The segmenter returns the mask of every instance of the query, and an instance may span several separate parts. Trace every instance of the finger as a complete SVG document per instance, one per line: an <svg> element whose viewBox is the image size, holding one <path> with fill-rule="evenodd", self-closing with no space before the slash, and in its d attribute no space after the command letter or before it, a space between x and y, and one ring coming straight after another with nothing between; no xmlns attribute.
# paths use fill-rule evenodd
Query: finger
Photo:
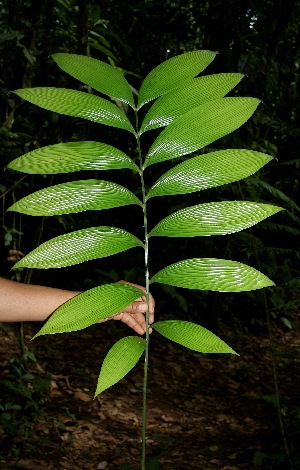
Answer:
<svg viewBox="0 0 300 470"><path fill-rule="evenodd" d="M123 311L131 315L141 315L139 321L141 324L145 324L145 315L149 306L145 303L133 302L130 306L126 307ZM149 312L149 324L152 324L154 321L154 312Z"/></svg>
<svg viewBox="0 0 300 470"><path fill-rule="evenodd" d="M147 311L148 307L148 305L144 302L139 301L135 301L124 309L123 308L123 312L126 312L130 314L140 313L144 313Z"/></svg>
<svg viewBox="0 0 300 470"><path fill-rule="evenodd" d="M143 335L146 331L146 325L145 318L143 314L137 314L131 315L127 313L124 313L119 319L130 327L137 333L141 335ZM152 328L149 328L149 333L151 334L153 330Z"/></svg>
<svg viewBox="0 0 300 470"><path fill-rule="evenodd" d="M149 304L148 302L149 307L147 308L149 308L149 312L154 313L155 303L153 296L152 296L150 292L149 295ZM147 301L146 296L143 296L142 299L142 301L146 303ZM139 300L141 299L136 299Z"/></svg>
<svg viewBox="0 0 300 470"><path fill-rule="evenodd" d="M152 297L151 293L149 293L149 312L153 314L154 313L155 303L153 296Z"/></svg>
<svg viewBox="0 0 300 470"><path fill-rule="evenodd" d="M144 313L139 312L137 313L130 313L123 311L121 311L113 316L112 318L115 320L119 320L123 321L123 317L127 318L128 314L131 317L142 326L145 331L146 325L145 317Z"/></svg>
<svg viewBox="0 0 300 470"><path fill-rule="evenodd" d="M132 314L123 311L117 314L102 321L111 320L109 319L119 320L123 322L133 329L137 333L143 335L146 331L146 323L144 314L140 313ZM151 334L153 330L149 327L149 333Z"/></svg>
<svg viewBox="0 0 300 470"><path fill-rule="evenodd" d="M145 322L143 327L136 319L135 316L130 315L130 314L126 312L121 316L120 320L134 330L137 334L142 335L145 333Z"/></svg>
<svg viewBox="0 0 300 470"><path fill-rule="evenodd" d="M150 324L154 323L154 313L149 313L149 322Z"/></svg>
<svg viewBox="0 0 300 470"><path fill-rule="evenodd" d="M150 292L149 295L149 310L151 313L154 312L155 302L153 297ZM120 283L127 284L135 287L141 290L146 293L146 288L143 286L129 282L121 280ZM137 301L142 301L146 302L146 296L144 296L142 297L137 299Z"/></svg>

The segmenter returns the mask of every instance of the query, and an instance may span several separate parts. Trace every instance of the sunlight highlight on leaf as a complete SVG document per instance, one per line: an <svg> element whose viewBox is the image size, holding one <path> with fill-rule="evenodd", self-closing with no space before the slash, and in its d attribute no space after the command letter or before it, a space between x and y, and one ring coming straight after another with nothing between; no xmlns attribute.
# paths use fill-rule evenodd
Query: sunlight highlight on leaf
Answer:
<svg viewBox="0 0 300 470"><path fill-rule="evenodd" d="M234 182L247 177L257 171L263 166L273 159L271 156L259 152L241 149L229 149L209 153L191 158L177 165L162 175L150 189L146 199L156 196L160 196L190 193Z"/></svg>
<svg viewBox="0 0 300 470"><path fill-rule="evenodd" d="M139 92L138 109L142 107L146 103L176 88L184 86L191 83L192 79L205 69L213 60L217 56L215 52L203 50L199 50L182 54L171 58L162 63L152 70L143 81Z"/></svg>
<svg viewBox="0 0 300 470"><path fill-rule="evenodd" d="M22 267L47 269L48 268L55 268L74 265L89 260L106 257L126 250L138 246L144 246L140 240L130 233L120 228L102 226L83 229L65 234L52 239L42 244L28 254L14 265L13 269L17 269Z"/></svg>
<svg viewBox="0 0 300 470"><path fill-rule="evenodd" d="M208 353L227 353L236 354L235 351L217 336L202 326L190 322L178 320L168 320L154 323L152 326L154 330L158 331L163 336L179 344L197 352Z"/></svg>
<svg viewBox="0 0 300 470"><path fill-rule="evenodd" d="M180 116L206 102L223 97L233 88L238 84L243 77L243 74L228 74L224 73L200 77L193 80L190 84L176 89L164 95L154 103L146 115L141 126L140 134L149 130L166 126Z"/></svg>
<svg viewBox="0 0 300 470"><path fill-rule="evenodd" d="M169 284L173 286L182 287L192 289L207 290L225 292L237 292L253 290L275 285L272 281L262 273L251 267L235 261L229 260L209 258L195 258L188 259L175 263L164 268L153 276L149 283L155 282Z"/></svg>
<svg viewBox="0 0 300 470"><path fill-rule="evenodd" d="M103 170L128 168L139 173L140 170L130 157L120 150L110 145L102 143L90 141L61 143L43 147L36 149L21 156L9 163L7 167L11 169L32 174L47 174L68 173L83 170Z"/></svg>
<svg viewBox="0 0 300 470"><path fill-rule="evenodd" d="M210 144L216 140L236 130L250 118L259 104L259 100L252 98L229 97L217 99L194 108L176 119L163 130L155 140L150 148L145 160L144 167L167 160L192 153Z"/></svg>
<svg viewBox="0 0 300 470"><path fill-rule="evenodd" d="M101 210L133 204L142 205L138 198L130 191L126 188L122 186L108 181L98 180L79 180L52 186L35 192L14 203L8 210L36 216L47 216L65 214L76 213L88 210Z"/></svg>
<svg viewBox="0 0 300 470"><path fill-rule="evenodd" d="M114 104L100 97L87 93L70 89L43 87L36 88L27 88L14 91L14 93L26 100L47 110L70 116L78 117L99 123L126 130L136 135L130 122L124 113Z"/></svg>
<svg viewBox="0 0 300 470"><path fill-rule="evenodd" d="M206 203L189 207L178 211L170 215L158 223L152 230L148 236L188 237L201 236L222 235L234 233L252 226L283 209L281 207L247 201L222 201L218 202Z"/></svg>

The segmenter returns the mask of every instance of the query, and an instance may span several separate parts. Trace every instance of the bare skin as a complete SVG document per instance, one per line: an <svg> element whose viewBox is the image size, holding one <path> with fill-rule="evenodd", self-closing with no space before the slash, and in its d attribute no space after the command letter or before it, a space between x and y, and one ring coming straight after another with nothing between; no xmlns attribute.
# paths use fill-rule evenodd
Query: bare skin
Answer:
<svg viewBox="0 0 300 470"><path fill-rule="evenodd" d="M0 278L0 322L7 322L30 321L44 321L61 305L81 292L71 291L53 288L35 285L24 284L2 278ZM133 329L136 333L143 335L146 330L145 314L148 308L145 297L143 295L123 310L108 319L120 320ZM154 299L150 294L149 303L150 324L154 322ZM143 287L135 284L131 284L141 289L145 291Z"/></svg>

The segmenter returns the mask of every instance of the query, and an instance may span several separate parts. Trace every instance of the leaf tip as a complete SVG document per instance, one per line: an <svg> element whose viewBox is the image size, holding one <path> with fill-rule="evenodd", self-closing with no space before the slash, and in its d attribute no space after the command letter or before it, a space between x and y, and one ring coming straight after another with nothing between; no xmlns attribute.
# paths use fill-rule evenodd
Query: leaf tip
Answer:
<svg viewBox="0 0 300 470"><path fill-rule="evenodd" d="M30 341L32 341L39 337L39 336L43 336L44 335L43 330L43 328L41 328L31 339Z"/></svg>
<svg viewBox="0 0 300 470"><path fill-rule="evenodd" d="M22 95L23 89L16 89L18 90L14 90L10 92L13 93L19 96L20 98Z"/></svg>
<svg viewBox="0 0 300 470"><path fill-rule="evenodd" d="M229 349L228 353L233 355L240 356L240 354L239 354L231 348L229 348L230 350Z"/></svg>
<svg viewBox="0 0 300 470"><path fill-rule="evenodd" d="M25 266L22 266L21 261L23 260L21 260L16 263L14 265L11 269L14 270L16 270L20 268L22 268Z"/></svg>
<svg viewBox="0 0 300 470"><path fill-rule="evenodd" d="M93 396L94 400L95 400L98 395L104 391L100 389L100 390L97 388L94 394L94 398Z"/></svg>

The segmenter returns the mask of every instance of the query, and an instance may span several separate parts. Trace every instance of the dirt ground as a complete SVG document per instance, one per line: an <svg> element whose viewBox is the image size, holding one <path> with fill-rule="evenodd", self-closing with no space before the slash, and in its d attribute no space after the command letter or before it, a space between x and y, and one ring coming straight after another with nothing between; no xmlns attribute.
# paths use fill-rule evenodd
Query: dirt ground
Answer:
<svg viewBox="0 0 300 470"><path fill-rule="evenodd" d="M131 332L118 323L108 322L77 333L46 336L30 341L38 325L25 324L25 342L28 349L37 358L37 362L28 359L23 370L18 337L18 325L8 325L0 334L1 374L2 385L0 414L6 412L5 417L18 427L6 430L0 427L0 469L52 470L63 469L111 470L140 468L141 405L142 397L143 360L119 383L93 400L93 396L101 363L108 350L118 339ZM224 325L218 334L241 356L198 354L174 344L154 333L151 338L148 408L147 457L150 461L149 470L181 470L290 469L285 457L274 400L273 369L267 330L256 336L240 331L236 333ZM287 440L294 463L293 469L300 468L299 450L300 444L299 359L299 319L295 318L293 331L277 323L273 326L281 399L281 405ZM10 380L11 374L29 377L25 385L31 393L31 401L13 387L7 396L7 380L21 381L20 377ZM50 378L50 389L35 398L29 376ZM19 405L14 409L7 402Z"/></svg>

